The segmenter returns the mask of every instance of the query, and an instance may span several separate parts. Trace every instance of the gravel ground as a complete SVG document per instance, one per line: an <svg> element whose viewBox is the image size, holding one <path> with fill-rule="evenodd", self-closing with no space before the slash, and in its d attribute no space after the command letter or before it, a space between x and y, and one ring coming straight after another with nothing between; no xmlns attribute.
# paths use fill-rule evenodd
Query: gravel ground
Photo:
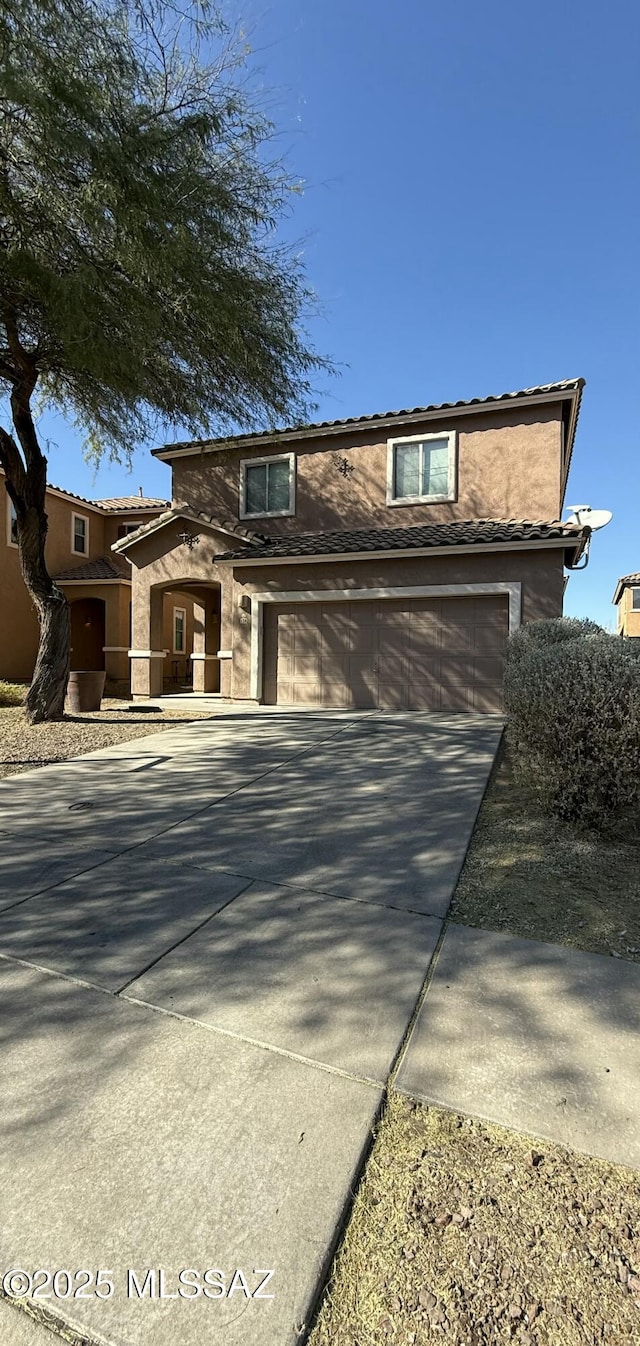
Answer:
<svg viewBox="0 0 640 1346"><path fill-rule="evenodd" d="M63 761L117 743L138 738L203 718L191 712L184 714L179 711L164 711L159 714L127 712L124 708L129 702L113 698L103 700L101 710L76 716L67 715L63 721L36 725L28 724L22 709L14 706L0 709L0 777L4 777L44 765Z"/></svg>
<svg viewBox="0 0 640 1346"><path fill-rule="evenodd" d="M422 1346L432 1342L461 1346L491 1346L512 1342L522 1346L621 1346L640 1341L640 1174L490 1125L421 1105L393 1093L379 1130L309 1346Z"/></svg>
<svg viewBox="0 0 640 1346"><path fill-rule="evenodd" d="M507 751L497 765L479 814L470 848L450 910L451 919L462 924L565 945L574 948L640 962L640 828L637 813L621 820L617 826L601 833L545 817L534 795L515 780Z"/></svg>

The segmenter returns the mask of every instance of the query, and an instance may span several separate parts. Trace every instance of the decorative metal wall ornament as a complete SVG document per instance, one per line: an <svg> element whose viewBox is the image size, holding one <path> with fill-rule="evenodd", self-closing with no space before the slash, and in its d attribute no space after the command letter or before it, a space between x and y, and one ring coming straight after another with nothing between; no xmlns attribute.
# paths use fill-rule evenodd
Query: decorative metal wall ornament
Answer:
<svg viewBox="0 0 640 1346"><path fill-rule="evenodd" d="M339 473L345 478L349 477L354 470L354 465L345 457L336 452L332 454L333 461Z"/></svg>
<svg viewBox="0 0 640 1346"><path fill-rule="evenodd" d="M184 544L191 551L199 543L200 539L198 535L192 534L185 530L178 535L178 540Z"/></svg>

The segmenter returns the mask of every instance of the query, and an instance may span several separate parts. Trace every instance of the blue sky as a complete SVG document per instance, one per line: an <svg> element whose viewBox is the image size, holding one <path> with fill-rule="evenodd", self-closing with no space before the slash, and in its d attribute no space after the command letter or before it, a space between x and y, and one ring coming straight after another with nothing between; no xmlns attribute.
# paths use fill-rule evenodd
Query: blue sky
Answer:
<svg viewBox="0 0 640 1346"><path fill-rule="evenodd" d="M567 501L613 509L614 521L594 539L590 567L567 586L566 611L612 623L611 595L617 575L640 568L638 464L640 309L639 213L640 181L638 72L640 12L633 0L539 0L535 5L503 0L314 0L278 0L268 9L253 0L246 14L266 96L279 128L279 145L307 185L286 233L303 239L308 277L321 299L322 314L310 324L312 339L342 370L319 389L319 418L334 417L494 393L579 375L587 380ZM94 497L124 493L143 485L146 494L169 494L169 472L145 453L137 454L133 474L106 466L96 476L81 460L72 434L60 420L44 417L41 428L50 438L50 479Z"/></svg>

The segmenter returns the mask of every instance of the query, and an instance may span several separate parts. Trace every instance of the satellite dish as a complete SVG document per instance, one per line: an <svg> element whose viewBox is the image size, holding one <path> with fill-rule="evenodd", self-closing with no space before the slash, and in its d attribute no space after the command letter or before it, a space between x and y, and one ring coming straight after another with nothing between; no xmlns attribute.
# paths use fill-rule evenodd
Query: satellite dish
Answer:
<svg viewBox="0 0 640 1346"><path fill-rule="evenodd" d="M572 513L566 522L578 525L582 527L587 526L593 531L600 529L607 525L611 520L613 516L611 511L603 509L593 509L588 505L576 505L567 507Z"/></svg>

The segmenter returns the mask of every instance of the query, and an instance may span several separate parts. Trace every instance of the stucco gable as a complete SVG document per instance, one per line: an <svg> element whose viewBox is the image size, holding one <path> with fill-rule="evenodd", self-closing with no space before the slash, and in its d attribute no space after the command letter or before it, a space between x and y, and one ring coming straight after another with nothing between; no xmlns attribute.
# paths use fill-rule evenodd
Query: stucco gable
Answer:
<svg viewBox="0 0 640 1346"><path fill-rule="evenodd" d="M270 540L265 535L256 533L231 520L220 520L201 511L191 509L187 504L177 503L156 518L140 526L136 531L129 534L112 545L112 552L123 553L133 549L151 535L169 527L177 521L184 521L211 535L220 534L226 539L232 538L236 541L240 541L247 547L254 543L258 546Z"/></svg>

